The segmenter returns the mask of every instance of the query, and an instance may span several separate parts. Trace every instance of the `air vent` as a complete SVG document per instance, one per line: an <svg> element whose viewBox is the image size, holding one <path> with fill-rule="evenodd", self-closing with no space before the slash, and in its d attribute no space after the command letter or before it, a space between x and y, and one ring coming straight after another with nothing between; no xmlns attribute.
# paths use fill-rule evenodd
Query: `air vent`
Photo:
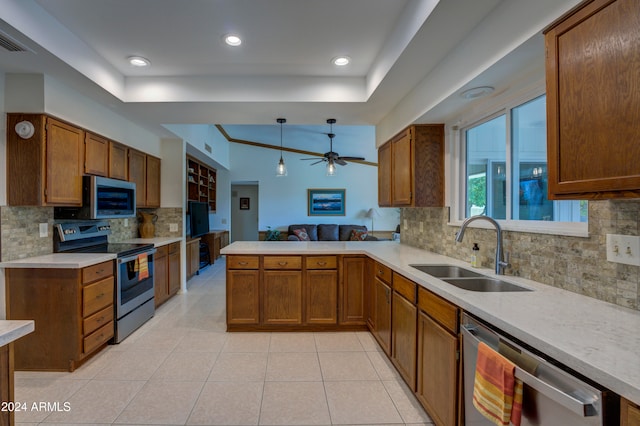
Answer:
<svg viewBox="0 0 640 426"><path fill-rule="evenodd" d="M24 52L28 50L27 48L23 46L13 39L4 33L0 32L0 47L10 52Z"/></svg>
<svg viewBox="0 0 640 426"><path fill-rule="evenodd" d="M212 153L212 147L209 145L205 143L205 145L204 146L206 151L210 153Z"/></svg>

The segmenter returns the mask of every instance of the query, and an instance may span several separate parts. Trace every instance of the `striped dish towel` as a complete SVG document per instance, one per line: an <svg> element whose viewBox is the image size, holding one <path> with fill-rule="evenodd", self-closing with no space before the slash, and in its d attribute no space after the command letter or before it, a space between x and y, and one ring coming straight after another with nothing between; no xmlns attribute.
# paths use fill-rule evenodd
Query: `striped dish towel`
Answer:
<svg viewBox="0 0 640 426"><path fill-rule="evenodd" d="M145 279L149 277L148 258L148 254L139 254L138 257L137 262L139 266L139 278L140 280Z"/></svg>
<svg viewBox="0 0 640 426"><path fill-rule="evenodd" d="M481 341L478 348L473 395L473 405L481 414L493 423L500 426L507 426L511 423L516 426L520 426L521 421L523 386L522 381L515 378L515 364L496 352Z"/></svg>

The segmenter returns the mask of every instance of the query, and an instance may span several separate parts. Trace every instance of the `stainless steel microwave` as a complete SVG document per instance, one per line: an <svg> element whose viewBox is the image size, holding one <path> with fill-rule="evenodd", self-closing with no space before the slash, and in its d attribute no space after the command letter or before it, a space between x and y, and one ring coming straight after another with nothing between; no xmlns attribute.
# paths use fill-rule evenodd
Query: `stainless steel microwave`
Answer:
<svg viewBox="0 0 640 426"><path fill-rule="evenodd" d="M136 217L136 183L97 176L83 176L83 203L82 207L56 207L54 210L54 218L67 219L103 219Z"/></svg>

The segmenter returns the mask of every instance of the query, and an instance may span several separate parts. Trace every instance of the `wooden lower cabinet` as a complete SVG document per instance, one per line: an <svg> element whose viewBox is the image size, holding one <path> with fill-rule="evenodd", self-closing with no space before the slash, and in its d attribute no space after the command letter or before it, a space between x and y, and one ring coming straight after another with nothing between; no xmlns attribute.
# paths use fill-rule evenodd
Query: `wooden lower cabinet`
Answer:
<svg viewBox="0 0 640 426"><path fill-rule="evenodd" d="M187 241L186 246L186 257L187 275L187 279L189 279L199 271L200 263L200 238L197 238Z"/></svg>
<svg viewBox="0 0 640 426"><path fill-rule="evenodd" d="M392 347L391 357L392 361L407 384L414 392L416 388L416 353L417 309L414 302L408 300L398 293L394 291L392 305Z"/></svg>
<svg viewBox="0 0 640 426"><path fill-rule="evenodd" d="M373 311L374 323L374 327L372 333L386 354L390 356L391 346L391 298L392 292L391 287L381 280L376 277L374 283Z"/></svg>
<svg viewBox="0 0 640 426"><path fill-rule="evenodd" d="M368 261L366 256L343 256L342 261L340 288L340 324L348 324L367 325L366 299L365 284L369 274L367 269Z"/></svg>
<svg viewBox="0 0 640 426"><path fill-rule="evenodd" d="M229 270L228 268L226 283L227 311L227 325L255 325L259 324L260 318L260 299L259 292L260 274L257 269L239 269Z"/></svg>
<svg viewBox="0 0 640 426"><path fill-rule="evenodd" d="M14 342L15 362L15 370L72 371L107 344L114 334L114 266L112 260L81 269L5 269L7 306L6 315L8 320L36 320L36 331Z"/></svg>
<svg viewBox="0 0 640 426"><path fill-rule="evenodd" d="M621 397L620 416L621 419L620 424L622 426L640 426L640 407L632 402L628 401Z"/></svg>
<svg viewBox="0 0 640 426"><path fill-rule="evenodd" d="M453 426L458 424L459 390L459 363L458 308L428 291L423 288L418 288L418 305L420 309L418 316L418 338L417 383L416 394L419 400L437 426Z"/></svg>
<svg viewBox="0 0 640 426"><path fill-rule="evenodd" d="M337 324L337 308L338 304L337 300L338 290L338 272L334 269L328 270L307 270L305 284L305 322L308 324Z"/></svg>
<svg viewBox="0 0 640 426"><path fill-rule="evenodd" d="M178 292L180 288L180 243L176 242L168 245L158 247L154 259L154 270L155 306L158 307Z"/></svg>
<svg viewBox="0 0 640 426"><path fill-rule="evenodd" d="M263 292L262 312L263 316L262 321L265 324L302 324L302 271L263 271Z"/></svg>

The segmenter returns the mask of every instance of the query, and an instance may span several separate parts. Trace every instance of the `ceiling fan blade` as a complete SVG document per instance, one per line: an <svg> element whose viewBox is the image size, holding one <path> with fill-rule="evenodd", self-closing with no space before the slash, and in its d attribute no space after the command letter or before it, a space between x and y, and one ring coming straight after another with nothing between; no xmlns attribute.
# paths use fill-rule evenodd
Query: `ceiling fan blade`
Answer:
<svg viewBox="0 0 640 426"><path fill-rule="evenodd" d="M347 162L343 160L345 159L340 157L339 158L335 158L334 161L335 163L340 165L343 166L347 165Z"/></svg>
<svg viewBox="0 0 640 426"><path fill-rule="evenodd" d="M366 159L364 157L360 157L342 156L344 157L340 157L340 159L350 161L356 161L354 160L362 161Z"/></svg>
<svg viewBox="0 0 640 426"><path fill-rule="evenodd" d="M299 160L318 160L319 157L313 157L311 158L302 158Z"/></svg>
<svg viewBox="0 0 640 426"><path fill-rule="evenodd" d="M314 165L325 161L323 158L322 160L320 160L310 164L310 165Z"/></svg>

